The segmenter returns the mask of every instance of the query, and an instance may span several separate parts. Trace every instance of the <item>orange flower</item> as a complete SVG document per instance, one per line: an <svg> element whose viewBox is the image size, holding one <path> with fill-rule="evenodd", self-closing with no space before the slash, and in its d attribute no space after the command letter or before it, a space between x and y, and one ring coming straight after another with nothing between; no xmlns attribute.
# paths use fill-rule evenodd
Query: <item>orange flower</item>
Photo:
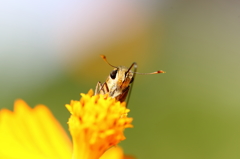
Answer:
<svg viewBox="0 0 240 159"><path fill-rule="evenodd" d="M132 119L126 117L126 114L129 110L125 108L124 104L121 104L112 99L106 98L106 99L102 96L92 96L91 90L87 95L82 94L83 98L79 101L73 101L67 107L72 114L69 120L69 127L73 140L73 151L72 148L72 144L64 130L46 106L42 105L38 105L34 108L30 108L23 100L17 100L14 104L14 108L13 112L6 109L0 110L0 158L9 159L68 159L72 158L75 159L82 158L87 159L98 158L110 147L117 144L119 141L124 139L123 132L124 128L133 126L131 124ZM115 146L113 149L103 155L100 159L123 159L123 153L121 149ZM81 108L77 107L78 104ZM76 120L77 117L79 121Z"/></svg>
<svg viewBox="0 0 240 159"><path fill-rule="evenodd" d="M117 145L120 141L125 139L123 132L125 128L131 127L132 118L128 118L127 114L130 110L125 108L125 103L121 103L110 97L107 98L103 95L99 95L93 96L93 92L91 89L88 94L81 94L83 98L79 101L71 101L70 105L65 105L70 112L71 116L68 122L70 132L72 136L73 144L73 159L97 159L108 149L113 146Z"/></svg>

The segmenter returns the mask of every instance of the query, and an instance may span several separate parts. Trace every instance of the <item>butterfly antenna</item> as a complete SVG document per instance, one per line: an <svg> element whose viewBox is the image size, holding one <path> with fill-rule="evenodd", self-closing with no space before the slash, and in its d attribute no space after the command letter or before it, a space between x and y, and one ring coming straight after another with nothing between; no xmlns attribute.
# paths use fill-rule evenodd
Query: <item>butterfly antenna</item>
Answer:
<svg viewBox="0 0 240 159"><path fill-rule="evenodd" d="M101 55L101 57L106 63L112 67L117 68L118 68L118 67L111 65L107 60L105 55Z"/></svg>
<svg viewBox="0 0 240 159"><path fill-rule="evenodd" d="M133 72L131 73L143 75L153 74L166 73L165 71L160 70L158 71L157 71L149 73L145 73Z"/></svg>

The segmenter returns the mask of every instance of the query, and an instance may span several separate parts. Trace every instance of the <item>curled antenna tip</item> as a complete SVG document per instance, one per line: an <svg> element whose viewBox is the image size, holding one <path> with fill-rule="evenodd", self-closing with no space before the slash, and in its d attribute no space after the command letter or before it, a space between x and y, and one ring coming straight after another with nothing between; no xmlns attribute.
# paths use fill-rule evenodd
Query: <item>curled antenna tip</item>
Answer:
<svg viewBox="0 0 240 159"><path fill-rule="evenodd" d="M100 55L100 56L106 63L112 67L117 68L117 67L110 64L107 60L105 55Z"/></svg>
<svg viewBox="0 0 240 159"><path fill-rule="evenodd" d="M156 71L156 73L167 73L165 71L159 70L160 71Z"/></svg>
<svg viewBox="0 0 240 159"><path fill-rule="evenodd" d="M106 56L104 55L100 55L101 58L106 59Z"/></svg>

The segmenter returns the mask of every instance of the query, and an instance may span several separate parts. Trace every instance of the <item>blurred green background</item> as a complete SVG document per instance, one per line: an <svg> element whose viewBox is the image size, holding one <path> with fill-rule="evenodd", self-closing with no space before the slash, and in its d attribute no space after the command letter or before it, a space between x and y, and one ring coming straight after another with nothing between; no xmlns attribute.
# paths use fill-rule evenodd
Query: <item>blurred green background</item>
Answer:
<svg viewBox="0 0 240 159"><path fill-rule="evenodd" d="M69 114L64 106L72 99L80 99L79 93L86 93L90 88L94 89L97 81L104 81L112 69L98 55L105 54L112 65L120 65L129 66L134 61L138 63L138 72L152 72L158 70L165 70L167 74L149 75L137 75L129 104L131 111L129 116L134 118L134 128L125 130L127 139L120 144L124 148L124 152L135 156L140 159L194 159L240 159L240 71L240 1L228 1L224 0L208 1L187 0L183 1L128 1L112 2L107 0L99 2L75 1L33 1L26 0L13 3L9 2L3 2L0 7L0 99L1 103L0 108L7 108L12 109L14 100L22 97L31 107L41 103L47 105L62 124L66 130Z"/></svg>

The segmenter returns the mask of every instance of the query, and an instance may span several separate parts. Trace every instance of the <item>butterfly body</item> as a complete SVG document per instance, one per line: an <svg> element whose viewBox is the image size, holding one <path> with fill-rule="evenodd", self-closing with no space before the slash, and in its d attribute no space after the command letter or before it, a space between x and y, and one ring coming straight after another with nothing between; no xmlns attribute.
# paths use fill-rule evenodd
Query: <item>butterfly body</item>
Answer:
<svg viewBox="0 0 240 159"><path fill-rule="evenodd" d="M130 85L133 81L134 73L131 72L128 67L122 66L120 66L113 69L113 70L109 75L104 83L98 82L95 90L95 94L107 94L111 97L114 98L119 101L122 102L125 100L128 94L129 90L131 86Z"/></svg>

